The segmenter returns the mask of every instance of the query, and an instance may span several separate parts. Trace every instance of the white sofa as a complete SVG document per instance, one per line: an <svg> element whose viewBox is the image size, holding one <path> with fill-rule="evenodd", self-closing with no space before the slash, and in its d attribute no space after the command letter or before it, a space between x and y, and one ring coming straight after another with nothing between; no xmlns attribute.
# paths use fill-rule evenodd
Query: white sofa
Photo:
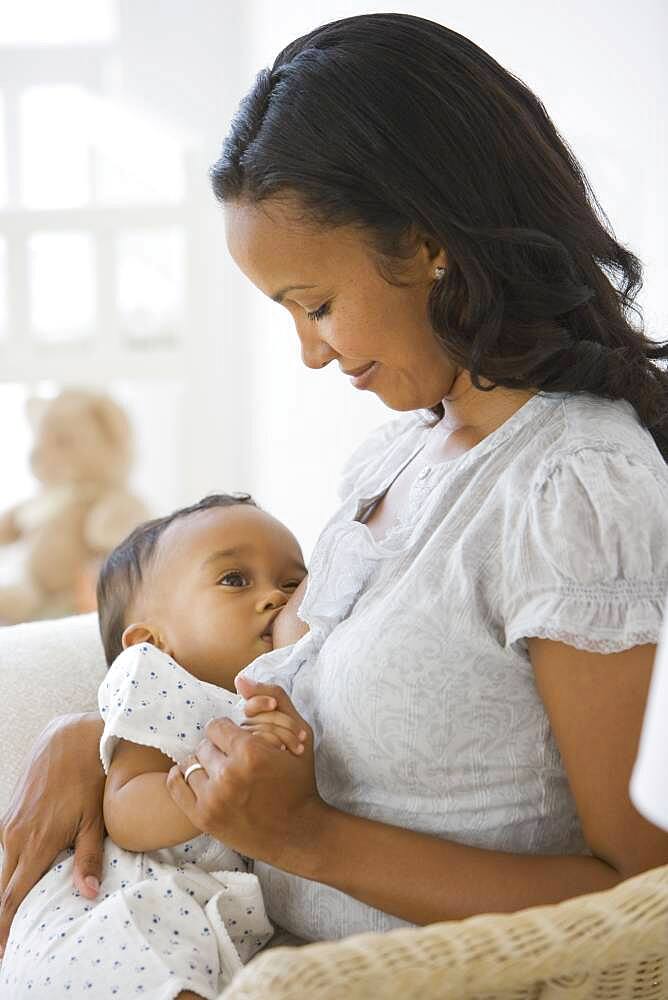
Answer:
<svg viewBox="0 0 668 1000"><path fill-rule="evenodd" d="M4 812L31 745L44 726L57 715L97 709L97 689L105 673L106 666L95 613L63 619L30 623L0 628L0 816Z"/></svg>

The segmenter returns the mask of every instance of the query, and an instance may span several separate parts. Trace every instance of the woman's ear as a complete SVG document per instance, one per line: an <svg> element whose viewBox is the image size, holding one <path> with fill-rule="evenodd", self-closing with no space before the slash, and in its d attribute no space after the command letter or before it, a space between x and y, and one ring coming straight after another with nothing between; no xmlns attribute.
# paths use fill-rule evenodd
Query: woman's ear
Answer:
<svg viewBox="0 0 668 1000"><path fill-rule="evenodd" d="M165 652L169 652L164 647L161 637L155 629L149 624L141 622L131 624L126 627L122 636L122 647L125 649L133 645L143 643L148 643L155 646Z"/></svg>

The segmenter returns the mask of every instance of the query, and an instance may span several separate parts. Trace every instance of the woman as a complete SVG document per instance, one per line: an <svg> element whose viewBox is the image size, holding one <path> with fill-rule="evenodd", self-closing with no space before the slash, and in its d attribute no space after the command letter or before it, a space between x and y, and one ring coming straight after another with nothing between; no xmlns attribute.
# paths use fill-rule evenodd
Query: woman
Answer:
<svg viewBox="0 0 668 1000"><path fill-rule="evenodd" d="M241 693L267 694L309 723L309 754L260 754L250 734L223 719L210 724L187 784L178 768L170 772L171 795L197 826L254 859L273 921L308 940L549 903L608 887L640 871L668 862L668 836L641 818L629 802L628 787L668 582L668 373L656 363L668 353L628 321L641 277L640 263L599 222L581 169L533 94L478 47L443 26L404 14L351 17L317 29L288 46L245 97L212 175L232 256L251 281L293 316L305 364L316 370L335 360L357 388L370 390L402 415L370 437L347 464L339 508L315 546L307 591L291 601L311 630L285 674L248 670ZM102 775L96 750L102 724L92 715L54 721L34 751L32 765L4 824L2 940L21 898L64 844L76 845L78 887L94 895L99 874Z"/></svg>

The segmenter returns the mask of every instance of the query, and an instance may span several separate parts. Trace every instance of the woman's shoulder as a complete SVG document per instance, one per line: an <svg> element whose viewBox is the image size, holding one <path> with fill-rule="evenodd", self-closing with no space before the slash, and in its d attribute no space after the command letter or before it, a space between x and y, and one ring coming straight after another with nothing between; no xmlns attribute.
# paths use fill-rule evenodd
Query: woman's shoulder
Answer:
<svg viewBox="0 0 668 1000"><path fill-rule="evenodd" d="M608 400L588 395L569 395L562 398L550 417L526 441L498 479L505 514L500 520L503 551L517 554L517 568L521 575L532 560L543 567L554 563L562 577L583 582L603 576L609 579L664 577L668 569L665 539L668 528L668 467L650 432L643 426L631 404L621 400Z"/></svg>
<svg viewBox="0 0 668 1000"><path fill-rule="evenodd" d="M551 440L544 431L532 444L534 464L525 463L526 481L515 480L515 489L504 492L513 509L502 520L502 571L495 577L507 643L531 636L550 638L597 652L615 652L643 642L656 642L668 584L668 467L648 430L641 423L629 403L584 397L565 398L554 423Z"/></svg>
<svg viewBox="0 0 668 1000"><path fill-rule="evenodd" d="M501 465L499 481L506 496L521 502L528 494L541 492L549 481L561 475L565 485L571 473L597 465L605 480L616 480L621 469L642 467L664 489L668 488L668 467L650 432L642 423L634 407L627 400L611 400L587 394L565 394L545 394L534 409L539 419L525 421L509 444L511 453L501 451L497 456L497 467Z"/></svg>
<svg viewBox="0 0 668 1000"><path fill-rule="evenodd" d="M544 451L540 465L537 469L539 475L547 476L560 466L577 460L586 461L589 452L608 456L608 462L612 465L630 460L648 466L664 479L668 476L668 467L650 432L642 423L634 407L626 400L611 400L586 394L564 396L560 410L558 432Z"/></svg>
<svg viewBox="0 0 668 1000"><path fill-rule="evenodd" d="M511 491L516 503L513 517L505 519L507 547L518 549L518 567L526 569L533 556L543 568L551 564L561 578L584 583L600 580L664 580L668 571L668 552L664 543L668 529L668 467L651 434L641 423L630 403L587 397L565 399L558 432L549 443L546 438L534 466L525 466L528 475L522 489Z"/></svg>

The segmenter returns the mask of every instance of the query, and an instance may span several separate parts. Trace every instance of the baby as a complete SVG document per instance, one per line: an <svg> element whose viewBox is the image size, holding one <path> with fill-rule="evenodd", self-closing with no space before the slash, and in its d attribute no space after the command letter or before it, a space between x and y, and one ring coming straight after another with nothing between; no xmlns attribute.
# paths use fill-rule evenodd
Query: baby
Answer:
<svg viewBox="0 0 668 1000"><path fill-rule="evenodd" d="M308 630L304 623L284 608L307 576L300 547L288 528L259 508L248 495L212 495L194 505L140 526L110 554L99 575L98 598L100 628L109 670L99 690L99 706L105 725L99 748L107 776L104 797L105 840L103 878L96 900L85 900L72 886L72 849L64 852L23 901L14 920L0 976L0 997L53 996L183 998L213 1000L241 966L273 936L256 876L247 871L246 859L194 827L173 801L166 788L167 771L194 751L209 720L226 714L277 749L299 754L302 750L297 722L279 711L262 711L264 699L246 703L233 692L235 675L260 655L295 642Z"/></svg>

